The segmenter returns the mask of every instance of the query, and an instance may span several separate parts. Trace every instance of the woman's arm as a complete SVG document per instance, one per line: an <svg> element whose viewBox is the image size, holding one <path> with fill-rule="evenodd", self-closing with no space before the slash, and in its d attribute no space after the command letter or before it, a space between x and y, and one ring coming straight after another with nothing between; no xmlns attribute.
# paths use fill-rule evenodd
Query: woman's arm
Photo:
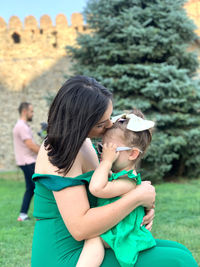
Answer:
<svg viewBox="0 0 200 267"><path fill-rule="evenodd" d="M81 186L68 187L60 191L54 192L54 196L61 215L65 224L72 235L75 239L79 241L87 239L98 236L114 226L125 217L132 211L137 207L141 205L146 207L149 209L154 206L155 196L155 190L153 186L149 183L142 182L142 184L137 186L136 189L132 190L118 200L108 205L100 207L94 208L90 208L86 191L85 186L81 185Z"/></svg>

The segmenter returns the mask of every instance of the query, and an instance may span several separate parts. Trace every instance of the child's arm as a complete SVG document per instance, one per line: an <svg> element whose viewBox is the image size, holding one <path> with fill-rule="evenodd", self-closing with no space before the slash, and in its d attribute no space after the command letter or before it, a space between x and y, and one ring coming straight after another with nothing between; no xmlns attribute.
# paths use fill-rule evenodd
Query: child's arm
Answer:
<svg viewBox="0 0 200 267"><path fill-rule="evenodd" d="M104 247L102 239L99 237L94 237L96 238L86 239L81 253L78 261L76 267L87 267L91 266L93 267L97 267L101 266L102 263L104 258Z"/></svg>
<svg viewBox="0 0 200 267"><path fill-rule="evenodd" d="M113 163L117 158L120 152L116 152L116 145L109 143L111 144L104 144L103 149L102 160L97 168L94 173L92 177L89 185L89 189L91 193L97 197L104 198L110 198L123 195L125 194L136 187L136 186L135 182L129 179L125 178L114 180L110 182L108 180L108 176Z"/></svg>

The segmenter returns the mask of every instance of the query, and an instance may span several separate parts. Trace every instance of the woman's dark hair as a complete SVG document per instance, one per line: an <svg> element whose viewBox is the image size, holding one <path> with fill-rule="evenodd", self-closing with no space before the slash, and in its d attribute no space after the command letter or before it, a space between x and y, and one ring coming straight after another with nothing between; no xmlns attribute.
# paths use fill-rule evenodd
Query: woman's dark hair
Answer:
<svg viewBox="0 0 200 267"><path fill-rule="evenodd" d="M76 76L71 78L65 82L58 92L50 107L48 118L47 136L45 140L44 145L48 153L49 159L52 164L58 168L58 173L66 174L70 169L84 141L95 124L101 119L107 108L112 95L105 87L98 83L95 79L83 76Z"/></svg>

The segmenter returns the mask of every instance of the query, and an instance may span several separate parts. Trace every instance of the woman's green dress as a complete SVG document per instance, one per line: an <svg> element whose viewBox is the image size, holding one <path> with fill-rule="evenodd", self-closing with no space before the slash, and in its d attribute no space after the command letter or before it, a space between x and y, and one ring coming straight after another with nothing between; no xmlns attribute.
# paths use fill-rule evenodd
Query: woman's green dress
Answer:
<svg viewBox="0 0 200 267"><path fill-rule="evenodd" d="M85 185L88 193L88 197L91 207L96 206L96 198L89 193L88 188L88 184L94 171L92 171L73 178L67 178L55 175L35 174L33 176L33 181L35 182L34 209L33 215L36 217L36 221L33 238L31 266L34 267L75 267L83 247L84 241L76 241L71 235L64 223L60 214L55 200L52 191L58 191L70 186ZM150 249L140 252L135 267L178 267L198 267L190 252L182 245L172 241L160 240L156 240L156 246ZM118 267L120 266L115 256L114 252L110 249L106 249L104 260L101 266L104 267Z"/></svg>
<svg viewBox="0 0 200 267"><path fill-rule="evenodd" d="M33 214L36 219L32 249L32 267L42 267L46 266L51 267L65 267L63 266L75 267L83 247L84 241L76 241L71 235L65 225L60 214L52 192L53 191L58 191L69 186L86 185L89 200L91 207L96 206L96 198L89 193L88 188L88 184L94 171L92 171L73 178L65 178L57 175L33 174L33 180L35 183L34 208L34 212ZM104 261L102 266L108 267L113 266L120 266L117 261L113 251L110 249L106 252Z"/></svg>

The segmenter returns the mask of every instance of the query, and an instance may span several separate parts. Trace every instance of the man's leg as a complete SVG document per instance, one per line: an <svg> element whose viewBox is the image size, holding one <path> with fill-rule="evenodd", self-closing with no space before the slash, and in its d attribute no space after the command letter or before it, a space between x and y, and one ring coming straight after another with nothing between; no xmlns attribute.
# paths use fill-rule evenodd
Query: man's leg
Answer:
<svg viewBox="0 0 200 267"><path fill-rule="evenodd" d="M18 217L19 221L21 216L22 221L28 218L27 214L30 204L32 197L34 193L35 184L34 183L32 180L32 175L34 174L35 164L36 163L34 163L22 166L19 167L23 170L26 186L26 190L24 194L24 195L20 212L20 216L19 219Z"/></svg>

